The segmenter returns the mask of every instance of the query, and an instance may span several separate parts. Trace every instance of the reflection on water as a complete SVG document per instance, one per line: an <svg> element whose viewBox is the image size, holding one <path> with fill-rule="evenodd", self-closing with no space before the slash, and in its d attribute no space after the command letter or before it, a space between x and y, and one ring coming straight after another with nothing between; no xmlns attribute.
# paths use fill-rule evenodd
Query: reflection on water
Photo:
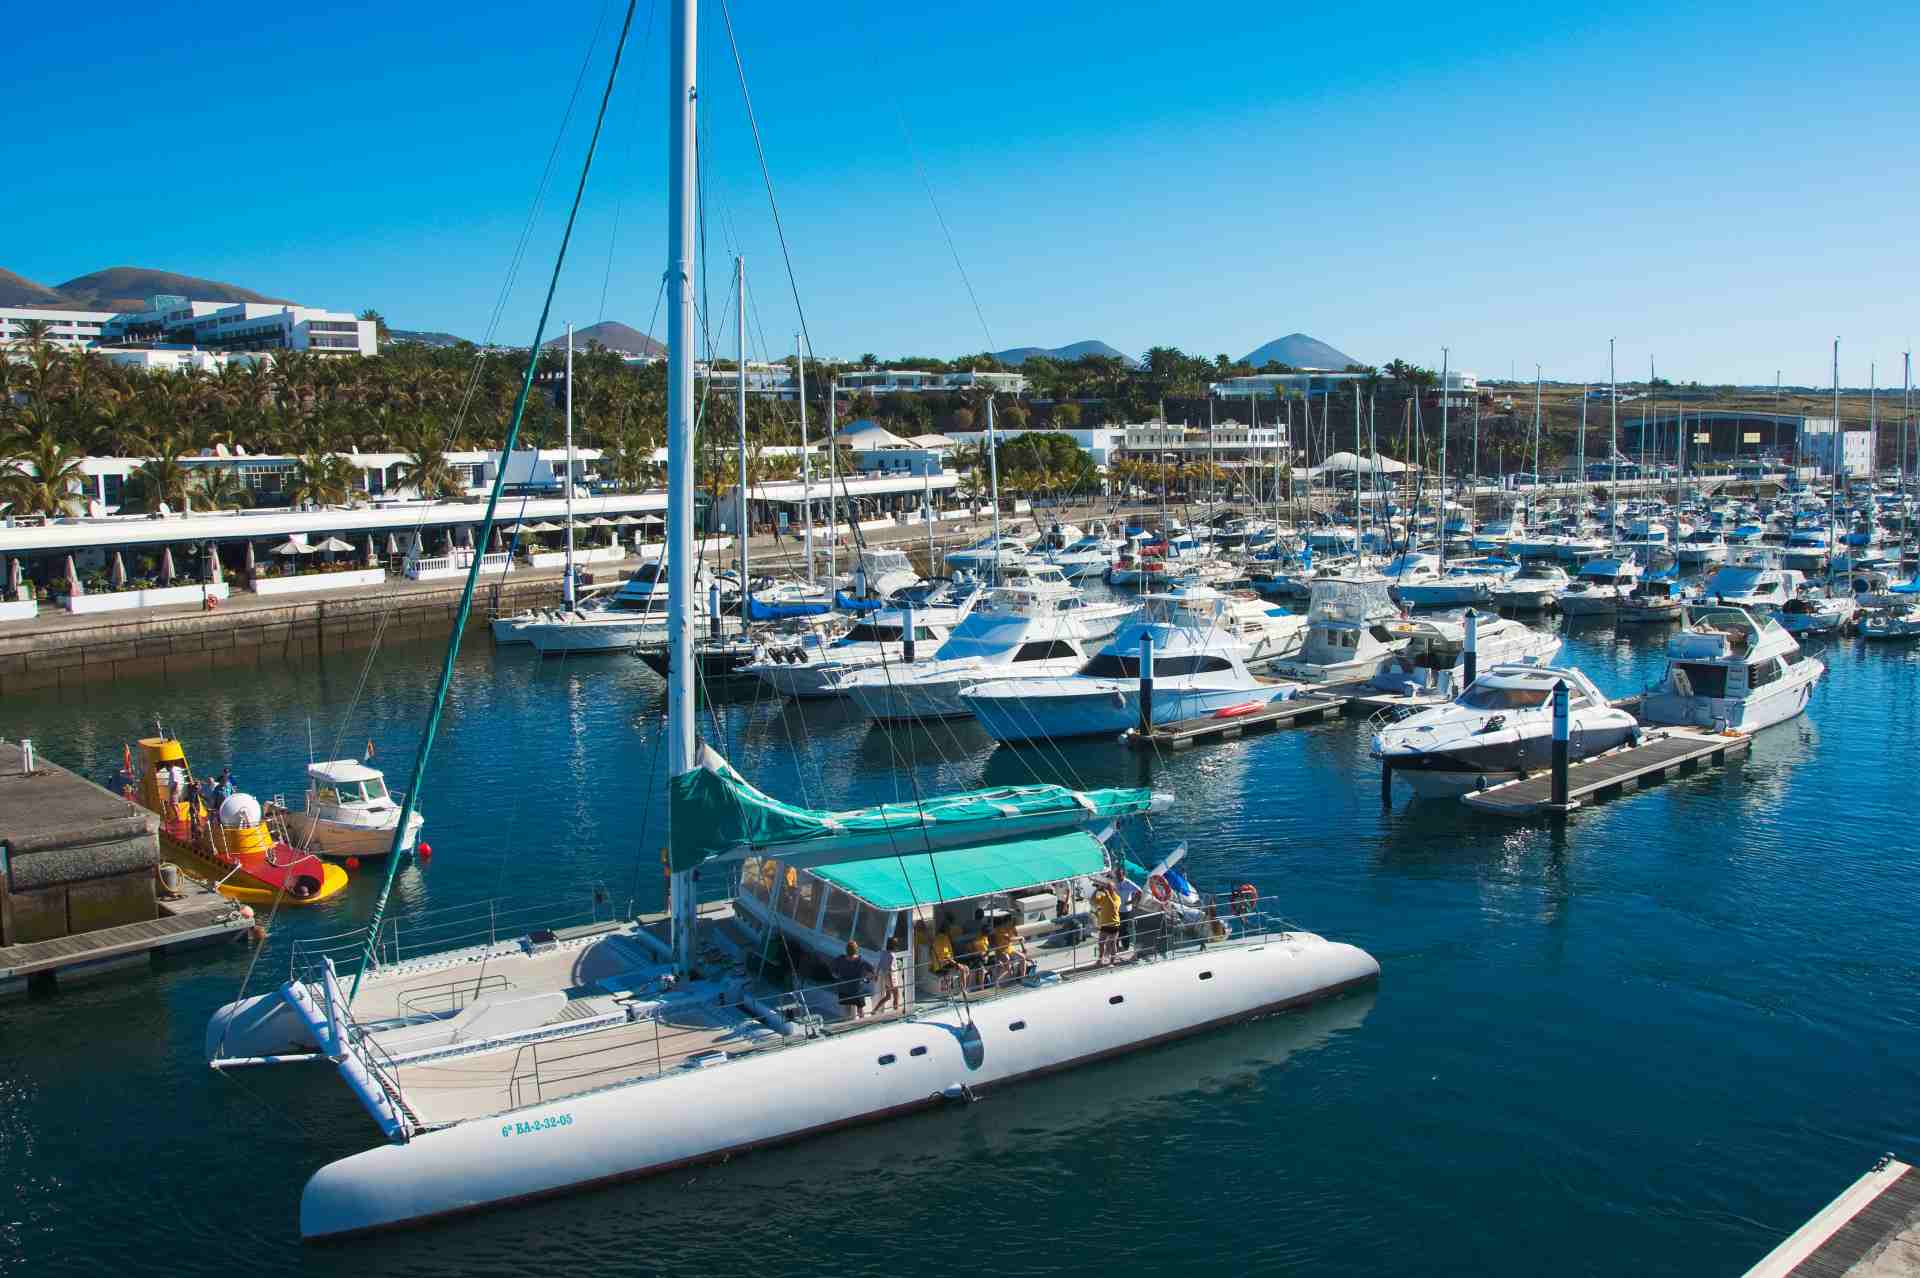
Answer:
<svg viewBox="0 0 1920 1278"><path fill-rule="evenodd" d="M1205 884L1256 883L1265 901L1306 928L1366 945L1385 965L1379 994L1223 1032L924 1115L710 1168L376 1243L304 1250L293 1242L298 1187L314 1168L377 1139L340 1087L296 1070L217 1080L196 1062L204 1019L249 976L243 951L169 962L147 979L107 982L0 1008L0 1174L14 1205L0 1216L0 1266L230 1271L235 1253L272 1272L521 1273L531 1264L781 1274L864 1267L893 1250L904 1263L1106 1275L1117 1265L1325 1273L1536 1273L1540 1254L1594 1256L1593 1269L1691 1275L1745 1266L1883 1149L1920 1147L1904 1063L1920 1052L1920 929L1912 915L1911 783L1897 762L1914 742L1919 646L1810 643L1831 666L1806 718L1761 735L1749 760L1585 807L1560 822L1506 822L1445 803L1382 802L1362 723L1353 719L1158 755L1100 740L997 749L969 722L880 730L836 703L784 704L751 692L704 703L701 730L756 783L780 798L832 808L980 785L1148 786L1177 800L1137 843L1143 857L1184 840ZM423 800L433 861L401 868L392 911L404 932L425 909L497 897L584 902L595 885L651 909L661 902L663 684L632 658L548 660L479 642L459 663ZM164 719L203 770L231 761L243 785L259 794L297 793L309 750L356 757L370 738L396 787L403 786L438 666L435 647L391 647L364 673L359 653L308 665L7 698L0 729L97 778L117 768L122 744ZM1569 625L1566 655L1613 695L1638 691L1662 672L1665 630L1592 619ZM279 980L293 939L354 928L371 910L378 873L364 870L339 900L278 916L250 988ZM221 1187L155 1211L150 1178L125 1175L130 1164Z"/></svg>

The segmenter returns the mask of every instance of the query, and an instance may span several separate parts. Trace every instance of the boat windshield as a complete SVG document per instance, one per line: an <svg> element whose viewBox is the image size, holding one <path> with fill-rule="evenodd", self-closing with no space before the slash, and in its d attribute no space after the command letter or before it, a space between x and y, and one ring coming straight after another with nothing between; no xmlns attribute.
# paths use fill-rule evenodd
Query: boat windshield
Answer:
<svg viewBox="0 0 1920 1278"><path fill-rule="evenodd" d="M1514 710L1535 708L1546 704L1551 695L1550 688L1506 687L1474 683L1459 696L1457 703L1466 708L1480 710Z"/></svg>

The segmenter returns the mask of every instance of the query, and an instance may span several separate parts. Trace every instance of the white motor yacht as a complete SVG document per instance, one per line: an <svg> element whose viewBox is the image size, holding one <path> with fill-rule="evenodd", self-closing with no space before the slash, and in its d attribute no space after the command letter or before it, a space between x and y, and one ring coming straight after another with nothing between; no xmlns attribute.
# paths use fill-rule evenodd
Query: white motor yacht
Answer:
<svg viewBox="0 0 1920 1278"><path fill-rule="evenodd" d="M1419 797L1451 797L1552 766L1553 691L1563 681L1569 692L1569 757L1575 761L1608 751L1636 736L1639 728L1633 715L1612 705L1584 673L1573 667L1524 664L1498 664L1486 669L1451 702L1423 709L1374 733L1370 751Z"/></svg>
<svg viewBox="0 0 1920 1278"><path fill-rule="evenodd" d="M1799 715L1807 706L1813 686L1826 669L1824 663L1804 653L1794 639L1775 619L1746 608L1715 604L1691 608L1687 625L1670 637L1667 647L1668 667L1662 682L1644 697L1640 715L1646 722L1752 732Z"/></svg>
<svg viewBox="0 0 1920 1278"><path fill-rule="evenodd" d="M738 667L737 674L754 677L779 695L803 699L843 696L840 684L849 675L875 666L909 664L922 653L932 654L971 611L982 592L976 589L956 603L948 600L907 608L878 609L855 623L825 647L815 650L804 647L768 651L762 658ZM907 629L909 615L912 622L910 653Z"/></svg>
<svg viewBox="0 0 1920 1278"><path fill-rule="evenodd" d="M1405 618L1382 623L1389 635L1407 642L1384 661L1367 683L1375 690L1413 696L1436 686L1458 687L1464 665L1467 627L1463 616ZM1533 628L1524 623L1489 613L1475 617L1476 667L1483 670L1499 664L1550 664L1559 654L1563 642L1557 633Z"/></svg>
<svg viewBox="0 0 1920 1278"><path fill-rule="evenodd" d="M1470 558L1449 563L1441 574L1433 579L1410 584L1401 583L1395 591L1400 602L1412 608L1484 606L1492 602L1494 588L1515 574L1520 565L1510 560L1491 558Z"/></svg>
<svg viewBox="0 0 1920 1278"><path fill-rule="evenodd" d="M1017 536L1003 533L997 538L991 535L967 547L948 552L944 557L948 572L969 572L986 579L992 579L997 569L1011 568L1025 560L1029 553L1029 541Z"/></svg>
<svg viewBox="0 0 1920 1278"><path fill-rule="evenodd" d="M1516 574L1492 584L1489 589L1489 603L1495 608L1519 612L1543 611L1556 605L1559 595L1571 582L1569 575L1555 563L1531 562L1522 565Z"/></svg>
<svg viewBox="0 0 1920 1278"><path fill-rule="evenodd" d="M962 688L985 681L1070 676L1085 665L1092 650L1116 628L1102 619L1090 625L1082 617L1088 602L1077 594L1062 596L1030 588L1008 586L992 590L931 654L912 663L888 662L838 676L834 687L864 714L884 723L966 717L973 712L959 695Z"/></svg>
<svg viewBox="0 0 1920 1278"><path fill-rule="evenodd" d="M1798 636L1837 633L1852 624L1860 610L1860 604L1853 596L1830 587L1824 590L1811 586L1806 586L1785 603L1772 610L1771 614L1788 633Z"/></svg>
<svg viewBox="0 0 1920 1278"><path fill-rule="evenodd" d="M1291 696L1300 685L1253 675L1246 664L1247 643L1231 626L1232 598L1209 589L1197 588L1176 593L1143 596L1139 613L1114 635L1103 649L1072 676L1035 679L990 679L964 688L959 695L989 734L1002 743L1117 734L1140 723L1142 652L1151 644L1153 684L1152 723L1161 724L1206 716L1244 713Z"/></svg>
<svg viewBox="0 0 1920 1278"><path fill-rule="evenodd" d="M1692 568L1712 566L1726 562L1729 551L1725 540L1719 532L1711 528L1702 527L1695 529L1679 539L1675 546L1676 561L1681 567Z"/></svg>
<svg viewBox="0 0 1920 1278"><path fill-rule="evenodd" d="M1068 544L1047 552L1045 557L1061 569L1071 581L1101 577L1113 563L1126 543L1110 535L1104 523L1096 521L1086 534Z"/></svg>
<svg viewBox="0 0 1920 1278"><path fill-rule="evenodd" d="M554 611L550 616L523 624L516 633L543 655L584 654L626 652L645 644L657 644L665 641L667 572L663 559L644 563L597 606ZM739 596L739 585L729 574L712 575L703 565L696 574L696 611L704 619L713 588L718 587L722 607Z"/></svg>
<svg viewBox="0 0 1920 1278"><path fill-rule="evenodd" d="M289 841L299 849L336 857L376 858L393 852L393 839L402 808L386 787L382 771L350 759L310 763L307 768L308 786L301 811L285 810ZM425 818L417 811L412 813L398 851L410 851L414 847Z"/></svg>
<svg viewBox="0 0 1920 1278"><path fill-rule="evenodd" d="M1802 571L1779 566L1770 552L1748 552L1714 572L1701 587L1701 598L1745 608L1779 608L1799 593L1806 580Z"/></svg>
<svg viewBox="0 0 1920 1278"><path fill-rule="evenodd" d="M1563 613L1570 616L1611 614L1617 611L1619 601L1634 588L1645 571L1634 559L1623 557L1600 557L1584 563L1575 577L1558 597L1558 606Z"/></svg>
<svg viewBox="0 0 1920 1278"><path fill-rule="evenodd" d="M1390 579L1377 573L1357 573L1314 581L1302 647L1297 655L1273 665L1276 674L1315 683L1338 683L1372 678L1393 655L1406 646L1411 636L1392 632L1387 625L1404 620L1389 595Z"/></svg>

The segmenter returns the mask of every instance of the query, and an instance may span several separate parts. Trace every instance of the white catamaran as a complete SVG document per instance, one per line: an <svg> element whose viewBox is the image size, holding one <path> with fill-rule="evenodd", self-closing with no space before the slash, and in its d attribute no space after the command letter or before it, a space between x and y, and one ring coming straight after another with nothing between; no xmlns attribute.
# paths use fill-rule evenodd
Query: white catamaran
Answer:
<svg viewBox="0 0 1920 1278"><path fill-rule="evenodd" d="M796 808L757 791L695 738L693 554L694 0L673 0L668 295L669 618L668 623L669 911L659 917L522 931L493 922L457 948L403 959L385 953L380 906L348 972L322 946L296 950L289 978L275 991L227 1004L210 1022L206 1045L216 1068L291 1063L336 1070L388 1141L320 1168L301 1195L300 1228L306 1238L339 1236L476 1211L719 1158L850 1124L970 1100L982 1090L1322 998L1375 980L1379 965L1360 949L1287 928L1261 909L1250 885L1212 902L1166 862L1152 874L1126 861L1117 830L1169 805L1151 792L1019 785L833 813ZM405 801L409 810L430 753L478 570L472 572ZM1142 881L1132 934L1121 934L1113 880ZM699 902L701 883L732 889L726 900Z"/></svg>

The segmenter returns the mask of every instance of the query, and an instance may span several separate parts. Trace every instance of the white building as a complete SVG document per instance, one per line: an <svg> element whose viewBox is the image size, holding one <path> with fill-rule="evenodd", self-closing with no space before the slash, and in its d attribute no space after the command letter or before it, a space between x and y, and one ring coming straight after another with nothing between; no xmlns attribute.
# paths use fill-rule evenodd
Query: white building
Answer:
<svg viewBox="0 0 1920 1278"><path fill-rule="evenodd" d="M868 369L839 373L834 379L841 394L863 392L875 395L901 393L944 392L971 389L986 389L996 393L1021 394L1027 389L1027 378L1021 373L963 371L942 374L918 370L882 370Z"/></svg>
<svg viewBox="0 0 1920 1278"><path fill-rule="evenodd" d="M794 371L787 364L748 361L746 367L746 389L749 394L764 398L770 396L785 400L797 400L798 390ZM695 362L694 378L708 382L711 394L719 396L738 395L740 372L732 368L711 368L706 362Z"/></svg>
<svg viewBox="0 0 1920 1278"><path fill-rule="evenodd" d="M1801 425L1798 448L1799 466L1815 468L1819 473L1831 475L1837 472L1853 478L1867 477L1873 472L1872 433L1866 429L1835 429L1835 419L1807 417ZM1754 443L1758 442L1758 433L1753 433Z"/></svg>
<svg viewBox="0 0 1920 1278"><path fill-rule="evenodd" d="M330 355L374 355L378 349L376 321L359 319L352 314L284 304L201 301L170 295L151 297L148 309L113 315L101 325L100 342L109 345L133 345L160 342L231 351L297 350Z"/></svg>
<svg viewBox="0 0 1920 1278"><path fill-rule="evenodd" d="M217 374L231 363L249 363L264 357L238 352L210 351L188 346L156 346L131 348L93 347L92 354L105 362L149 371L181 372L191 370Z"/></svg>
<svg viewBox="0 0 1920 1278"><path fill-rule="evenodd" d="M1280 459L1288 450L1287 434L1283 422L1255 427L1232 420L1216 423L1212 428L1160 422L1129 424L1124 429L1124 452L1140 460L1159 460L1162 454L1174 453L1187 463L1210 459L1223 466L1246 464L1268 465Z"/></svg>
<svg viewBox="0 0 1920 1278"><path fill-rule="evenodd" d="M1292 373L1258 374L1230 378L1209 384L1210 393L1215 397L1275 400L1284 397L1288 398L1324 396L1336 385L1361 379L1366 374L1339 372L1298 372Z"/></svg>
<svg viewBox="0 0 1920 1278"><path fill-rule="evenodd" d="M27 344L27 326L30 321L42 321L50 326L43 338L50 344L70 348L81 348L98 341L104 324L115 317L112 312L13 307L0 307L0 347Z"/></svg>

